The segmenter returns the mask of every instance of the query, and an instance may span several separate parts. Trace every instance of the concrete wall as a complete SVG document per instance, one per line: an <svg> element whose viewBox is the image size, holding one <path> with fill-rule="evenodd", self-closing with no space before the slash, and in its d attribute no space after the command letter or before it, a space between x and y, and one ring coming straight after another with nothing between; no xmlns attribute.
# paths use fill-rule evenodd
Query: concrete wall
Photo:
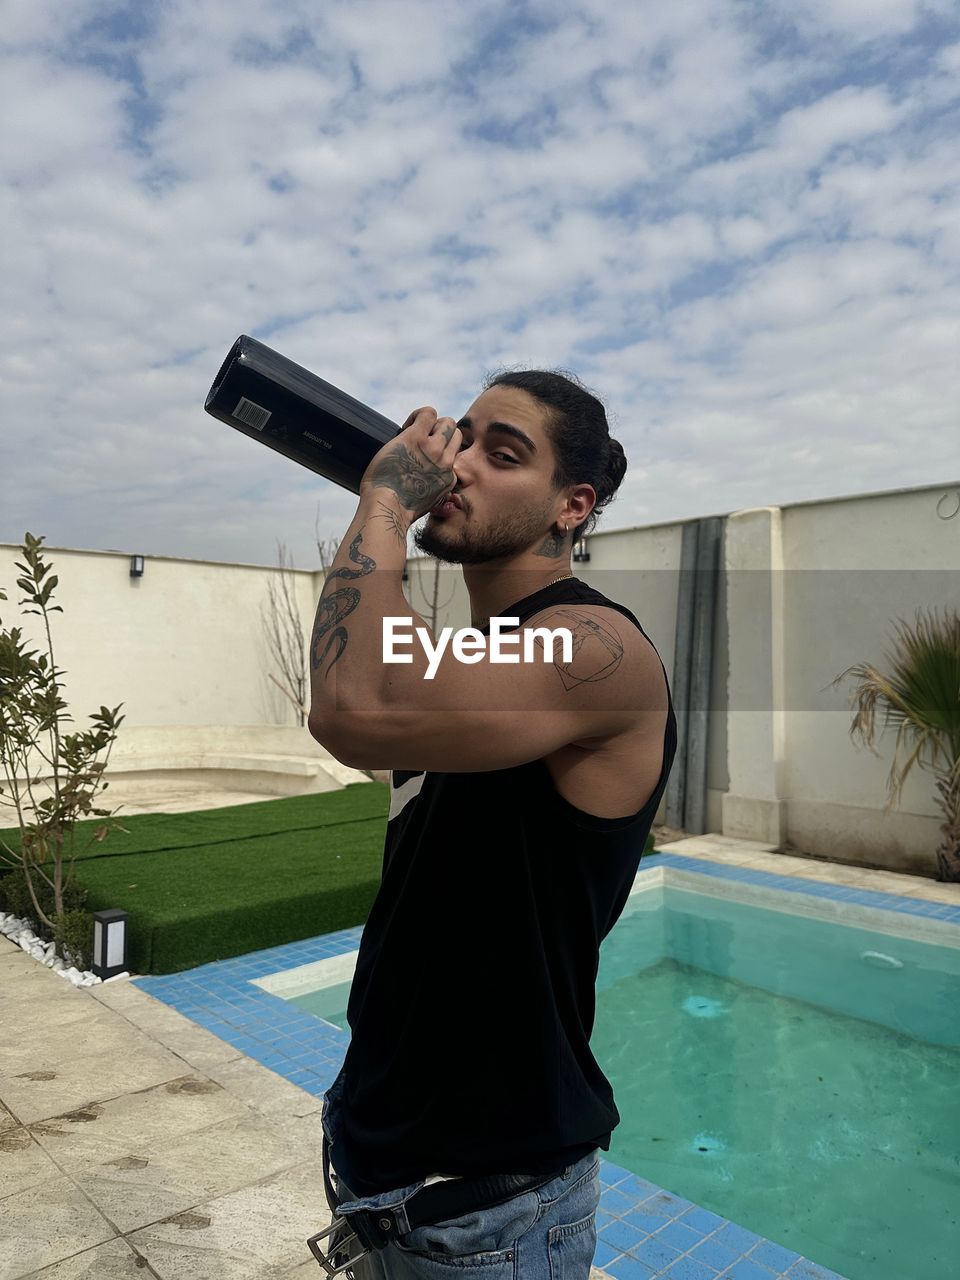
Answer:
<svg viewBox="0 0 960 1280"><path fill-rule="evenodd" d="M936 875L935 853L942 816L936 806L932 773L914 768L896 809L883 813L887 778L894 754L895 726L881 732L883 717L878 715L875 754L851 739L853 677L832 688L833 679L852 665L868 662L884 670L894 645L896 618L913 625L918 609L960 609L960 519L950 515L960 504L960 490L935 487L736 512L728 518L725 556L730 653L727 726L730 785L722 805L722 831L849 862Z"/></svg>
<svg viewBox="0 0 960 1280"><path fill-rule="evenodd" d="M784 663L787 716L783 791L788 799L788 839L799 848L828 855L842 843L844 859L931 873L942 815L934 803L933 774L915 767L903 790L899 807L885 814L880 811L897 731L889 728L876 742L879 758L850 739L852 677L832 689L824 689L842 670L865 661L886 670L885 656L894 649L897 618L913 625L918 607L960 610L960 519L944 518L955 504L942 502L942 488L786 508L783 514L784 580Z"/></svg>
<svg viewBox="0 0 960 1280"><path fill-rule="evenodd" d="M111 708L122 702L125 726L297 724L294 709L267 677L275 669L264 634L261 611L267 604L269 580L279 581L279 568L146 556L143 577L131 578L128 554L43 547L42 553L59 579L51 603L62 605L63 613L49 614L54 653L76 728L86 727L85 715L105 704ZM40 617L21 614L17 604L24 594L16 585L20 548L0 543L0 583L9 598L0 604L4 626L18 625L43 653L47 649ZM307 642L322 578L307 570L290 574Z"/></svg>
<svg viewBox="0 0 960 1280"><path fill-rule="evenodd" d="M851 682L831 690L828 683L842 670L863 660L883 665L898 615L911 622L918 606L960 607L960 506L960 486L942 486L735 512L725 519L714 621L707 768L707 828L821 856L935 875L939 817L930 773L914 770L898 809L882 813L895 731L882 734L875 756L849 739ZM75 728L85 728L89 711L123 702L127 727L179 726L185 751L201 726L297 726L292 706L268 679L273 663L260 618L279 568L147 556L143 578L131 579L126 554L44 548L60 580L54 596L65 612L50 616L55 650ZM595 533L589 540L590 561L572 565L578 576L633 611L660 653L672 682L683 522ZM0 617L46 647L37 618L19 614L14 565L20 548L0 543L0 582L11 599L0 603ZM459 567L440 566L437 624L455 627L469 625L469 603ZM286 571L297 601L306 643L323 579L318 571ZM429 619L435 565L414 557L405 590L412 609ZM303 726L304 754L314 754L318 746Z"/></svg>

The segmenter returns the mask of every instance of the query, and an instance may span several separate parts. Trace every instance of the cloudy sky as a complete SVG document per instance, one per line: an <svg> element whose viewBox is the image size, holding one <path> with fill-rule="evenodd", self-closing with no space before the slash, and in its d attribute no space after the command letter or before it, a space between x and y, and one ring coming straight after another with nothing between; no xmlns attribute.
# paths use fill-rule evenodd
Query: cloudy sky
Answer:
<svg viewBox="0 0 960 1280"><path fill-rule="evenodd" d="M356 498L204 414L202 401L225 352L239 332L252 334L398 422L422 403L459 417L489 371L507 364L572 369L601 396L631 465L601 530L813 498L959 480L960 14L955 0L604 0L454 3L450 0L154 0L3 0L0 48L3 306L0 310L0 542L20 543L26 529L55 545L272 564L282 539L300 569L318 566L316 540L345 533Z"/></svg>

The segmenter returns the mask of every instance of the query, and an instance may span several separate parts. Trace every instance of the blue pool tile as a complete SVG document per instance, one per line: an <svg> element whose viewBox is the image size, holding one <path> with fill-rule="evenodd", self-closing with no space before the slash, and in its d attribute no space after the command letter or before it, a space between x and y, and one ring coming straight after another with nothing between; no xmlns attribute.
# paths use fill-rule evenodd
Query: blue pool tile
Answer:
<svg viewBox="0 0 960 1280"><path fill-rule="evenodd" d="M633 1174L628 1174L617 1179L615 1183L616 1190L635 1199L639 1200L659 1192L661 1188L654 1183Z"/></svg>
<svg viewBox="0 0 960 1280"><path fill-rule="evenodd" d="M306 1070L292 1071L287 1077L294 1083L303 1087L317 1083L315 1073Z"/></svg>
<svg viewBox="0 0 960 1280"><path fill-rule="evenodd" d="M802 1257L794 1251L768 1240L764 1240L750 1253L750 1258L762 1265L769 1268L777 1275L788 1270L788 1268Z"/></svg>
<svg viewBox="0 0 960 1280"><path fill-rule="evenodd" d="M726 1220L719 1215L701 1207L696 1207L683 1215L679 1222L697 1231L702 1235L707 1235L723 1225Z"/></svg>
<svg viewBox="0 0 960 1280"><path fill-rule="evenodd" d="M255 1013L237 1013L231 1011L228 1019L231 1025L236 1027L257 1026L261 1025L263 1020L262 1015Z"/></svg>
<svg viewBox="0 0 960 1280"><path fill-rule="evenodd" d="M735 1254L740 1255L747 1252L757 1244L759 1237L754 1233L743 1227L727 1222L716 1234L714 1238L723 1246L732 1250Z"/></svg>
<svg viewBox="0 0 960 1280"><path fill-rule="evenodd" d="M658 1235L648 1237L631 1251L631 1255L637 1258L645 1264L663 1270L680 1256L680 1252L662 1241Z"/></svg>
<svg viewBox="0 0 960 1280"><path fill-rule="evenodd" d="M678 1217L695 1206L689 1201L666 1190L658 1189L648 1202L648 1207L657 1212L662 1212L673 1218Z"/></svg>
<svg viewBox="0 0 960 1280"><path fill-rule="evenodd" d="M947 919L960 923L960 912L955 908L942 904L932 904L929 913L930 918Z"/></svg>
<svg viewBox="0 0 960 1280"><path fill-rule="evenodd" d="M921 899L915 899L913 907L914 913L918 914L929 915L929 908L938 906L939 904L925 901Z"/></svg>
<svg viewBox="0 0 960 1280"><path fill-rule="evenodd" d="M598 1233L598 1238L603 1240L605 1244L616 1249L620 1252L636 1251L638 1245L649 1237L649 1233L634 1226L622 1219L616 1219Z"/></svg>
<svg viewBox="0 0 960 1280"><path fill-rule="evenodd" d="M240 1048L243 1052L247 1052L257 1049L261 1046L261 1042L255 1037L244 1033L234 1032L230 1037L230 1041L235 1047Z"/></svg>
<svg viewBox="0 0 960 1280"><path fill-rule="evenodd" d="M676 1221L672 1221L658 1232L657 1237L684 1254L701 1242L702 1238L701 1234ZM629 1215L624 1221L632 1221Z"/></svg>
<svg viewBox="0 0 960 1280"><path fill-rule="evenodd" d="M599 1203L606 1211L615 1216L620 1217L636 1208L636 1201L631 1197L613 1188L602 1191Z"/></svg>
<svg viewBox="0 0 960 1280"><path fill-rule="evenodd" d="M260 1054L259 1060L262 1064L270 1068L286 1066L287 1060L283 1055L267 1052Z"/></svg>
<svg viewBox="0 0 960 1280"><path fill-rule="evenodd" d="M608 1244L600 1237L598 1237L594 1258L594 1265L599 1268L604 1269L608 1269L606 1265L623 1256L621 1251Z"/></svg>
<svg viewBox="0 0 960 1280"><path fill-rule="evenodd" d="M645 1264L629 1255L623 1255L602 1268L617 1280L649 1280L656 1275L656 1268Z"/></svg>
<svg viewBox="0 0 960 1280"><path fill-rule="evenodd" d="M690 1256L720 1272L729 1266L741 1256L741 1251L736 1251L721 1244L715 1236L710 1236L700 1244L690 1251Z"/></svg>
<svg viewBox="0 0 960 1280"><path fill-rule="evenodd" d="M201 1021L199 1018L194 1018L193 1021L218 1038L232 1044L235 1037L235 1033L231 1027L225 1023L221 1023L215 1018L206 1018Z"/></svg>
<svg viewBox="0 0 960 1280"><path fill-rule="evenodd" d="M846 1278L805 1258L797 1262L786 1274L787 1280L846 1280Z"/></svg>
<svg viewBox="0 0 960 1280"><path fill-rule="evenodd" d="M671 1220L668 1215L656 1212L646 1204L642 1204L623 1216L623 1220L638 1229L650 1234L666 1226Z"/></svg>
<svg viewBox="0 0 960 1280"><path fill-rule="evenodd" d="M773 1280L774 1272L753 1262L749 1257L738 1261L724 1275L723 1280Z"/></svg>
<svg viewBox="0 0 960 1280"><path fill-rule="evenodd" d="M714 1270L688 1256L679 1259L660 1274L663 1280L716 1280L717 1274Z"/></svg>

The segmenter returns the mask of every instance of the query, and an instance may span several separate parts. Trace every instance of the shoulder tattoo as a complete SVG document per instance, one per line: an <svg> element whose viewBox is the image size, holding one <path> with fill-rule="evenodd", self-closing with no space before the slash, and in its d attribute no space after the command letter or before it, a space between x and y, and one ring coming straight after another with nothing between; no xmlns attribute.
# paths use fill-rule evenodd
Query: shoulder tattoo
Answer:
<svg viewBox="0 0 960 1280"><path fill-rule="evenodd" d="M535 633L542 629L555 630L561 627L571 632L573 642L571 662L563 662L562 647L556 640L553 644L553 664L567 692L586 683L594 683L606 679L617 670L622 660L624 647L621 637L613 625L604 620L585 616L579 612L561 606L552 609L539 619L533 628L535 642L544 652L546 647L543 639Z"/></svg>

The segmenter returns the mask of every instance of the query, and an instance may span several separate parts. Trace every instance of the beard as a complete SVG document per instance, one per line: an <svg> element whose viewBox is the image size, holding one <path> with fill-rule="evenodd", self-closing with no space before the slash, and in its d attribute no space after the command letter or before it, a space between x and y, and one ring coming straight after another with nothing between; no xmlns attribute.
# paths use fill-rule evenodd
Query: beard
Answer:
<svg viewBox="0 0 960 1280"><path fill-rule="evenodd" d="M524 510L500 518L484 529L473 528L467 512L439 521L430 516L415 531L413 541L418 549L444 563L453 564L477 564L515 557L546 537L550 527L550 511L552 503L548 502L539 510Z"/></svg>

